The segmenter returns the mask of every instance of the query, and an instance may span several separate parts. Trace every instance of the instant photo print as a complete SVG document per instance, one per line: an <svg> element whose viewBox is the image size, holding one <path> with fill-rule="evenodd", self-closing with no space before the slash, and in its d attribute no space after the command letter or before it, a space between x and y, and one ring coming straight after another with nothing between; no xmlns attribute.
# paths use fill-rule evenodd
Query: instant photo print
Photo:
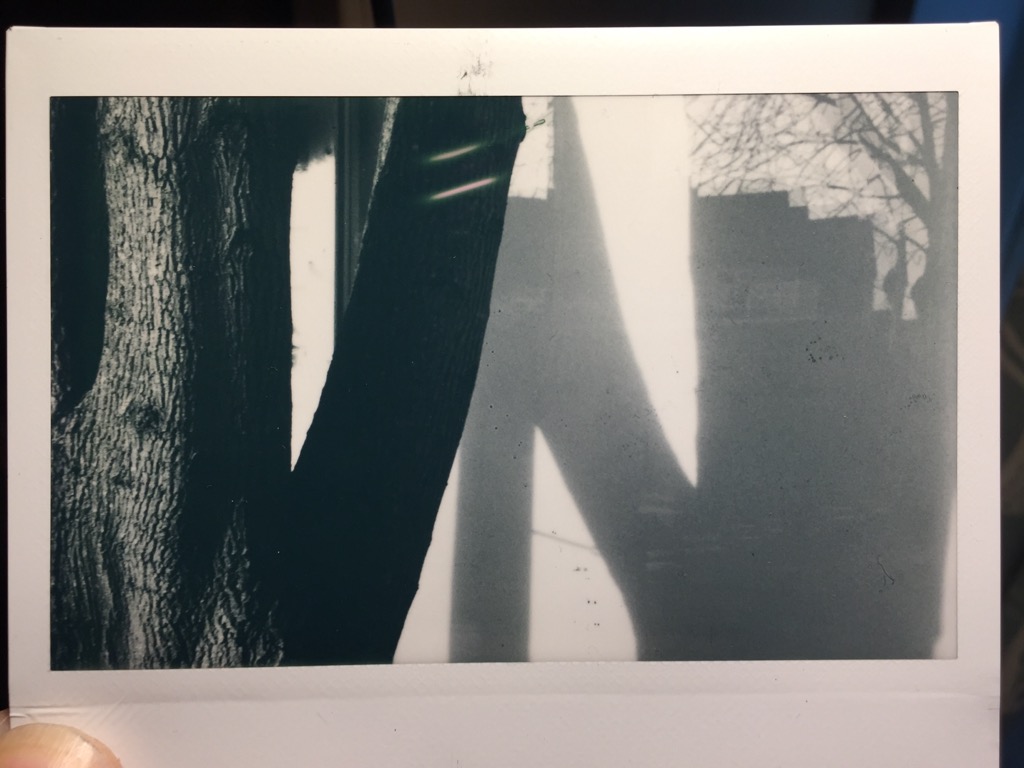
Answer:
<svg viewBox="0 0 1024 768"><path fill-rule="evenodd" d="M13 30L8 37L8 323L11 718L71 724L106 740L129 765L325 763L471 765L578 764L995 765L998 738L997 33L994 24L939 27L440 31Z"/></svg>

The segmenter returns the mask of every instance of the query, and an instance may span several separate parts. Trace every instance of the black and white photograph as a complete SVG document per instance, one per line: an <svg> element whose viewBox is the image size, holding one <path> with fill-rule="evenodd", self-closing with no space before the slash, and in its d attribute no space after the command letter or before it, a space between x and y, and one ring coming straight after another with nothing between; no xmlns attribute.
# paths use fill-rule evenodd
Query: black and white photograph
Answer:
<svg viewBox="0 0 1024 768"><path fill-rule="evenodd" d="M792 768L994 764L999 738L999 32L994 24L696 29L14 29L7 34L8 597L10 722L67 724L115 748L125 766L332 764L473 766L786 765Z"/></svg>
<svg viewBox="0 0 1024 768"><path fill-rule="evenodd" d="M580 97L56 97L51 99L51 666L59 670L452 662L923 659L956 656L955 600L947 574L955 565L958 96L953 91Z"/></svg>

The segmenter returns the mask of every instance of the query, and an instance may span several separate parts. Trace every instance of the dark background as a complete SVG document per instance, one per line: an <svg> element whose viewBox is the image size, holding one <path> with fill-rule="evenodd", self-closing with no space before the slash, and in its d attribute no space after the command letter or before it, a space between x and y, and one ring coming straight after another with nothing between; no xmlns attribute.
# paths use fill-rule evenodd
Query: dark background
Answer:
<svg viewBox="0 0 1024 768"><path fill-rule="evenodd" d="M410 27L493 27L726 25L844 23L893 23L1000 18L1004 23L1002 34L1003 60L1003 136L1020 135L1022 82L1019 0L985 0L970 4L956 0L687 0L594 0L585 4L560 0L344 0L117 0L101 4L72 0L7 0L0 11L4 29L13 26L279 27L395 26ZM1004 710L1007 714L1004 735L1005 765L1024 764L1024 730L1019 721L1023 686L1019 681L1024 645L1024 395L1024 292L1015 289L1021 258L1021 182L1022 150L1020 142L1003 142L1003 276L1002 299L1006 322L1003 339L1003 579ZM0 643L0 705L7 705L6 643ZM7 575L6 524L0 530L0 573ZM6 638L6 583L0 593L0 636ZM2 449L6 468L6 441Z"/></svg>

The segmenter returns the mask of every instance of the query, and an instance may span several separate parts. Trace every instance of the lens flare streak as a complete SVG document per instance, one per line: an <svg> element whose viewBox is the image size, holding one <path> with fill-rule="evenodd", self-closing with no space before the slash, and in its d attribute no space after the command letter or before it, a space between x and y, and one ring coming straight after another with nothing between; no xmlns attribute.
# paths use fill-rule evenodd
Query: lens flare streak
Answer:
<svg viewBox="0 0 1024 768"><path fill-rule="evenodd" d="M438 201L488 186L496 182L499 178L494 176L465 184L451 189L436 193L428 197L428 201L432 202Z"/></svg>
<svg viewBox="0 0 1024 768"><path fill-rule="evenodd" d="M427 160L428 163L434 163L441 162L457 158L473 152L481 148L483 145L479 143L475 143L451 150L430 156Z"/></svg>

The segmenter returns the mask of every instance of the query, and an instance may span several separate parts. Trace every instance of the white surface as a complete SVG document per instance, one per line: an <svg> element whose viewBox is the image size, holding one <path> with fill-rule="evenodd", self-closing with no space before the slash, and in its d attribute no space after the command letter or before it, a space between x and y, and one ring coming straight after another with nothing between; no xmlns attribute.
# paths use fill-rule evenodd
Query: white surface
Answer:
<svg viewBox="0 0 1024 768"><path fill-rule="evenodd" d="M128 765L175 766L192 764L270 766L285 764L560 765L996 765L998 730L998 352L997 49L995 24L961 27L911 27L700 30L368 31L15 31L8 37L8 273L12 712L15 722L38 720L72 723L109 742ZM888 662L449 665L296 669L57 673L48 671L49 532L48 99L53 94L184 94L583 94L787 91L950 90L960 90L960 281L958 413L958 658L953 661Z"/></svg>
<svg viewBox="0 0 1024 768"><path fill-rule="evenodd" d="M447 487L438 510L431 541L421 573L419 588L409 611L394 658L395 664L430 663L447 662L450 657L450 633L452 609L452 588L455 545L459 459L456 453Z"/></svg>
<svg viewBox="0 0 1024 768"><path fill-rule="evenodd" d="M689 123L682 99L652 97L623 100L576 98L573 102L617 295L630 344L659 421L683 471L697 485L697 347L690 259L689 184Z"/></svg>
<svg viewBox="0 0 1024 768"><path fill-rule="evenodd" d="M335 162L333 154L316 159L294 173L292 189L292 209L290 225L290 265L293 362L291 371L292 419L291 463L294 467L320 398L322 388L333 353L335 316Z"/></svg>
<svg viewBox="0 0 1024 768"><path fill-rule="evenodd" d="M561 476L555 459L540 429L534 429L534 471L532 483L533 536L531 544L529 660L554 661L636 661L636 645L633 627L622 595L594 542L566 484Z"/></svg>

